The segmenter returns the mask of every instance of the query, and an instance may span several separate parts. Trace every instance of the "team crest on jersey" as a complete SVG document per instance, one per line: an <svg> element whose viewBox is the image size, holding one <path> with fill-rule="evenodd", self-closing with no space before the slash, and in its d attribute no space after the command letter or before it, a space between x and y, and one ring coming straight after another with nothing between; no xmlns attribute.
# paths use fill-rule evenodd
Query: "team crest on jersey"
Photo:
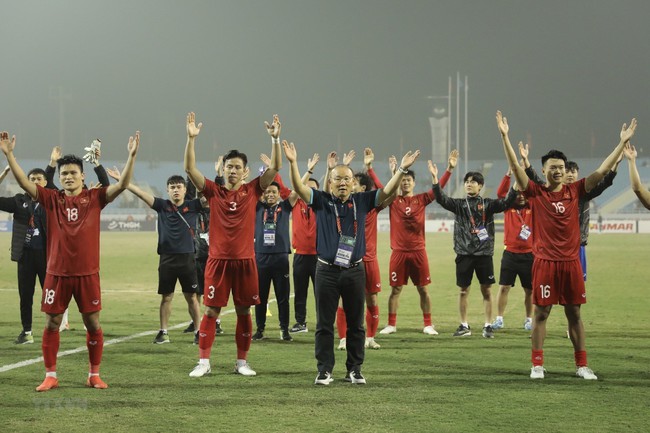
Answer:
<svg viewBox="0 0 650 433"><path fill-rule="evenodd" d="M483 206L482 204L478 204L477 207L478 210L481 211L483 210Z"/></svg>
<svg viewBox="0 0 650 433"><path fill-rule="evenodd" d="M568 199L570 198L570 194L567 192L565 192L564 195L563 199L564 197L564 199Z"/></svg>
<svg viewBox="0 0 650 433"><path fill-rule="evenodd" d="M61 198L58 200L59 204L65 204L65 199Z"/></svg>
<svg viewBox="0 0 650 433"><path fill-rule="evenodd" d="M89 202L89 198L87 197L82 197L82 199L81 197L79 201L80 203L81 204L88 204Z"/></svg>
<svg viewBox="0 0 650 433"><path fill-rule="evenodd" d="M353 205L351 202L347 204L348 208L352 208L353 206Z"/></svg>

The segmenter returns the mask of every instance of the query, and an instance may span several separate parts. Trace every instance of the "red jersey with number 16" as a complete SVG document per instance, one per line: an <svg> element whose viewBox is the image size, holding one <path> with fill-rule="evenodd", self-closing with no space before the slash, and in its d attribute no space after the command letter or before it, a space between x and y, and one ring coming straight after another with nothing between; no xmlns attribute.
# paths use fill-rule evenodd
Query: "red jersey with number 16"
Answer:
<svg viewBox="0 0 650 433"><path fill-rule="evenodd" d="M249 183L244 184L237 190L229 190L206 178L204 188L202 192L209 201L210 213L210 231L209 259L233 260L248 259L255 257L254 246L256 207L257 202L263 191L260 189L259 177L254 179Z"/></svg>
<svg viewBox="0 0 650 433"><path fill-rule="evenodd" d="M524 193L532 203L535 214L533 220L533 253L535 258L553 261L569 261L579 259L580 240L579 203L580 197L585 194L585 178L569 185L563 185L561 191L551 192L545 187L539 185L532 181L528 181L528 186Z"/></svg>
<svg viewBox="0 0 650 433"><path fill-rule="evenodd" d="M38 202L45 208L47 217L47 273L61 277L93 275L99 272L100 212L107 205L106 193L106 187L95 189L83 189L79 195L73 196L67 196L63 191L44 188L37 184L38 196Z"/></svg>

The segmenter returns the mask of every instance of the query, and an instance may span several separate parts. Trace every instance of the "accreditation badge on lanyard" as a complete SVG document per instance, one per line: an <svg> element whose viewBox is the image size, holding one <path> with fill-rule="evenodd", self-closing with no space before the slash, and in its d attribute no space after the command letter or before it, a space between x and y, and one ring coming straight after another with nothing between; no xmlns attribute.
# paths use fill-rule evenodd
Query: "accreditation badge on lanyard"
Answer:
<svg viewBox="0 0 650 433"><path fill-rule="evenodd" d="M531 230L529 226L525 224L523 219L518 209L516 212L522 224L520 232L518 236L521 239L525 241L528 240L531 234Z"/></svg>
<svg viewBox="0 0 650 433"><path fill-rule="evenodd" d="M275 246L276 230L276 223L265 223L263 231L263 246Z"/></svg>
<svg viewBox="0 0 650 433"><path fill-rule="evenodd" d="M357 223L356 216L356 204L352 198L354 221L353 226L354 232L353 236L342 235L342 227L336 204L335 203L334 209L337 220L337 229L339 233L339 242L334 264L343 267L349 267L356 242Z"/></svg>
<svg viewBox="0 0 650 433"><path fill-rule="evenodd" d="M273 217L273 222L267 221L267 209L265 209L264 216L263 239L263 246L275 246L276 235L277 219L277 205L272 209Z"/></svg>
<svg viewBox="0 0 650 433"><path fill-rule="evenodd" d="M354 237L346 236L341 234L335 259L334 264L344 267L349 267L356 240Z"/></svg>

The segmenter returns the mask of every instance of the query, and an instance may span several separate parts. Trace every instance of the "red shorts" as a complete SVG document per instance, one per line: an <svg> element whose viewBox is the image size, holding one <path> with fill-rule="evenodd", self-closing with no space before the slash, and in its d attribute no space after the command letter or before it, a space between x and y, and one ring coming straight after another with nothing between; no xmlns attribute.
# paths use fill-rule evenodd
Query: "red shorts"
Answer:
<svg viewBox="0 0 650 433"><path fill-rule="evenodd" d="M381 280L379 267L378 262L376 259L369 261L364 261L366 277L365 294L372 294L381 292Z"/></svg>
<svg viewBox="0 0 650 433"><path fill-rule="evenodd" d="M212 307L225 307L228 303L231 290L235 306L248 306L260 304L259 296L258 275L255 259L225 260L208 258L205 271L204 296L204 305Z"/></svg>
<svg viewBox="0 0 650 433"><path fill-rule="evenodd" d="M91 313L101 310L101 295L99 273L83 276L55 276L47 272L42 293L41 311L51 314L63 314L68 307L71 299L74 296L76 302L80 313Z"/></svg>
<svg viewBox="0 0 650 433"><path fill-rule="evenodd" d="M586 296L584 280L580 260L578 259L571 261L552 261L534 258L532 273L533 298L532 299L533 304L540 306L545 306L557 304L564 305L576 305L586 303Z"/></svg>
<svg viewBox="0 0 650 433"><path fill-rule="evenodd" d="M425 286L431 283L428 259L426 250L421 250L410 252L394 251L391 253L389 269L390 277L390 287L403 286L407 284L409 277L416 286Z"/></svg>

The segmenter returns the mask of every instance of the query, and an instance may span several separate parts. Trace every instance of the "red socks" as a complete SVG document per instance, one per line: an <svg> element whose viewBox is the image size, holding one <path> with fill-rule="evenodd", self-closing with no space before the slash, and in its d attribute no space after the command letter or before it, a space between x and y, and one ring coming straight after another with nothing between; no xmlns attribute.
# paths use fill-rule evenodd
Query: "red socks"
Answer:
<svg viewBox="0 0 650 433"><path fill-rule="evenodd" d="M104 340L103 335L103 331L100 329L94 332L87 331L87 336L86 341L89 354L90 374L98 374L103 352Z"/></svg>
<svg viewBox="0 0 650 433"><path fill-rule="evenodd" d="M249 349L250 349L252 337L252 319L250 313L245 315L237 315L236 332L236 337L235 335L237 350L237 359L246 360ZM214 339L214 332L213 337Z"/></svg>
<svg viewBox="0 0 650 433"><path fill-rule="evenodd" d="M214 342L215 337L216 333L216 317L209 317L206 315L204 315L201 321L199 328L199 358L204 359L209 359L210 357L211 349Z"/></svg>
<svg viewBox="0 0 650 433"><path fill-rule="evenodd" d="M544 360L543 354L543 350L532 350L531 360L534 367L535 366L543 366Z"/></svg>
<svg viewBox="0 0 650 433"><path fill-rule="evenodd" d="M346 337L347 329L347 325L345 313L342 307L339 306L337 310L336 317L336 323L339 339L341 339Z"/></svg>
<svg viewBox="0 0 650 433"><path fill-rule="evenodd" d="M423 313L423 315L424 327L431 326L432 326L431 315L431 313Z"/></svg>
<svg viewBox="0 0 650 433"><path fill-rule="evenodd" d="M366 310L366 321L367 331L366 333L367 337L375 337L376 335L379 324L379 307L377 306L372 307L368 306Z"/></svg>
<svg viewBox="0 0 650 433"><path fill-rule="evenodd" d="M578 368L581 367L587 366L587 355L586 351L575 351L574 353L575 363Z"/></svg>
<svg viewBox="0 0 650 433"><path fill-rule="evenodd" d="M42 340L42 350L46 372L56 372L56 361L60 343L60 335L58 329L52 331L45 328Z"/></svg>

